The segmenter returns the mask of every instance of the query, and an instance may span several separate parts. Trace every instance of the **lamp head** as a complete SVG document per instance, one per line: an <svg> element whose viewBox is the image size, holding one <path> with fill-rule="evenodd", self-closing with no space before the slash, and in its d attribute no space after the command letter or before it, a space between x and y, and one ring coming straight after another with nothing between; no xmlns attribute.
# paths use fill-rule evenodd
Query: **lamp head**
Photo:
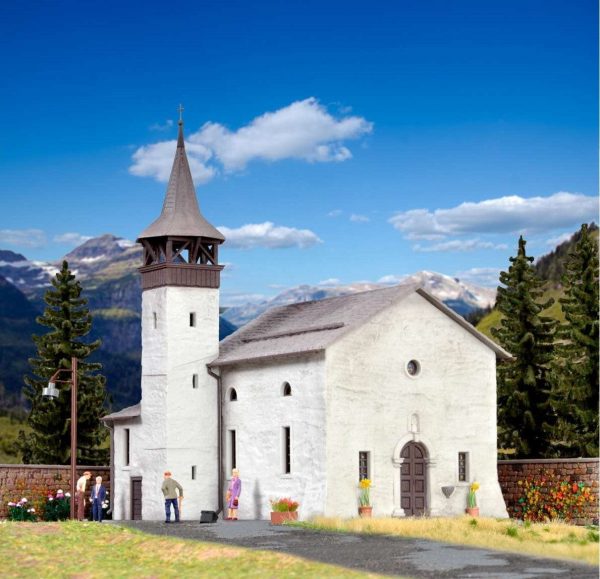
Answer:
<svg viewBox="0 0 600 579"><path fill-rule="evenodd" d="M59 390L56 387L55 383L53 382L49 382L47 387L43 388L42 395L43 397L52 398L58 398L59 394Z"/></svg>

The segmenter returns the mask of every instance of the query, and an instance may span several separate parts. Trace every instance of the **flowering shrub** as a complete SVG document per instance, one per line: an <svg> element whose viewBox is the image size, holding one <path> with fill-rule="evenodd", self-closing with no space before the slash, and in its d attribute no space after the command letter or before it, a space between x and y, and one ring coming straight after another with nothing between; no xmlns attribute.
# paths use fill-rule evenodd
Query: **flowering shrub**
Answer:
<svg viewBox="0 0 600 579"><path fill-rule="evenodd" d="M52 492L48 494L44 512L44 521L60 521L68 519L70 515L70 493L64 493L60 488L53 497Z"/></svg>
<svg viewBox="0 0 600 579"><path fill-rule="evenodd" d="M370 506L370 494L371 480L367 478L359 480L359 486L361 490L359 497L359 503L361 507L365 507Z"/></svg>
<svg viewBox="0 0 600 579"><path fill-rule="evenodd" d="M524 480L517 481L523 495L518 500L515 512L516 517L528 521L540 522L558 519L568 521L583 517L586 506L595 502L595 497L590 487L581 482L570 482L559 479L555 473L546 471L535 477L531 476Z"/></svg>
<svg viewBox="0 0 600 579"><path fill-rule="evenodd" d="M467 504L468 508L476 508L477 504L476 497L476 493L478 489L479 491L480 486L478 482L474 481L471 485L467 497Z"/></svg>
<svg viewBox="0 0 600 579"><path fill-rule="evenodd" d="M282 498L278 499L272 500L269 502L271 503L272 511L279 512L294 512L299 508L299 503L288 498Z"/></svg>
<svg viewBox="0 0 600 579"><path fill-rule="evenodd" d="M37 517L35 512L35 508L29 506L28 501L24 496L17 503L13 502L8 502L8 519L11 521L25 521L32 522L36 521Z"/></svg>

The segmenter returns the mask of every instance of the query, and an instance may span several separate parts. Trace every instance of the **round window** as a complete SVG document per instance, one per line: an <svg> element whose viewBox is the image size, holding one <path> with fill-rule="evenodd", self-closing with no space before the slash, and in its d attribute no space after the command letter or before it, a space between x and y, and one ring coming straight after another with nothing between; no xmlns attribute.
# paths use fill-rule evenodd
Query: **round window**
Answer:
<svg viewBox="0 0 600 579"><path fill-rule="evenodd" d="M420 372L421 367L420 366L419 362L416 360L410 360L407 364L406 366L406 370L409 375L413 377L417 376Z"/></svg>

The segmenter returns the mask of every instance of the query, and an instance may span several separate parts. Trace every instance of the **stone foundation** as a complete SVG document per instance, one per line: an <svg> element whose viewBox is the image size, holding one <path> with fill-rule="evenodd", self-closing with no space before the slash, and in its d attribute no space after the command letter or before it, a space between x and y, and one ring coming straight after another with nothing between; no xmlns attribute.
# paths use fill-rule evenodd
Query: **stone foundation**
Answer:
<svg viewBox="0 0 600 579"><path fill-rule="evenodd" d="M6 518L8 514L8 502L16 502L23 497L27 498L30 504L35 508L37 513L42 513L47 497L51 492L54 496L57 490L61 489L65 492L70 492L70 465L28 465L0 464L0 519ZM104 485L107 489L108 497L112 499L110 480L110 468L106 466L77 466L78 477L83 475L84 471L88 470L93 474L88 483L88 491L96 476L102 476ZM86 518L91 519L91 506L86 503Z"/></svg>

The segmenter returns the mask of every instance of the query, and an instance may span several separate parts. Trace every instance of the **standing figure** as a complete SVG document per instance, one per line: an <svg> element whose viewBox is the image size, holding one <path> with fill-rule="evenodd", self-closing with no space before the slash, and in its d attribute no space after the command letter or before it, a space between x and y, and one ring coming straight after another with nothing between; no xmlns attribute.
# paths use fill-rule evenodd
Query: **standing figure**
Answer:
<svg viewBox="0 0 600 579"><path fill-rule="evenodd" d="M91 477L91 471L85 471L83 475L78 479L76 486L76 492L75 499L77 507L77 518L80 522L84 519L85 513L85 495L87 482Z"/></svg>
<svg viewBox="0 0 600 579"><path fill-rule="evenodd" d="M165 523L170 523L171 505L173 506L175 517L175 522L179 523L180 519L178 504L178 499L177 490L179 493L179 498L183 500L183 488L177 481L171 478L171 471L164 471L164 480L161 487L165 500L165 512L166 518Z"/></svg>
<svg viewBox="0 0 600 579"><path fill-rule="evenodd" d="M237 515L237 510L239 506L239 497L241 493L241 480L239 477L239 472L237 468L232 469L232 475L226 496L228 505L228 515L225 520L238 520Z"/></svg>
<svg viewBox="0 0 600 579"><path fill-rule="evenodd" d="M97 475L96 479L96 483L91 490L90 497L92 505L92 509L93 521L101 522L103 513L102 512L102 504L106 497L106 489L104 485L102 485L102 477Z"/></svg>

